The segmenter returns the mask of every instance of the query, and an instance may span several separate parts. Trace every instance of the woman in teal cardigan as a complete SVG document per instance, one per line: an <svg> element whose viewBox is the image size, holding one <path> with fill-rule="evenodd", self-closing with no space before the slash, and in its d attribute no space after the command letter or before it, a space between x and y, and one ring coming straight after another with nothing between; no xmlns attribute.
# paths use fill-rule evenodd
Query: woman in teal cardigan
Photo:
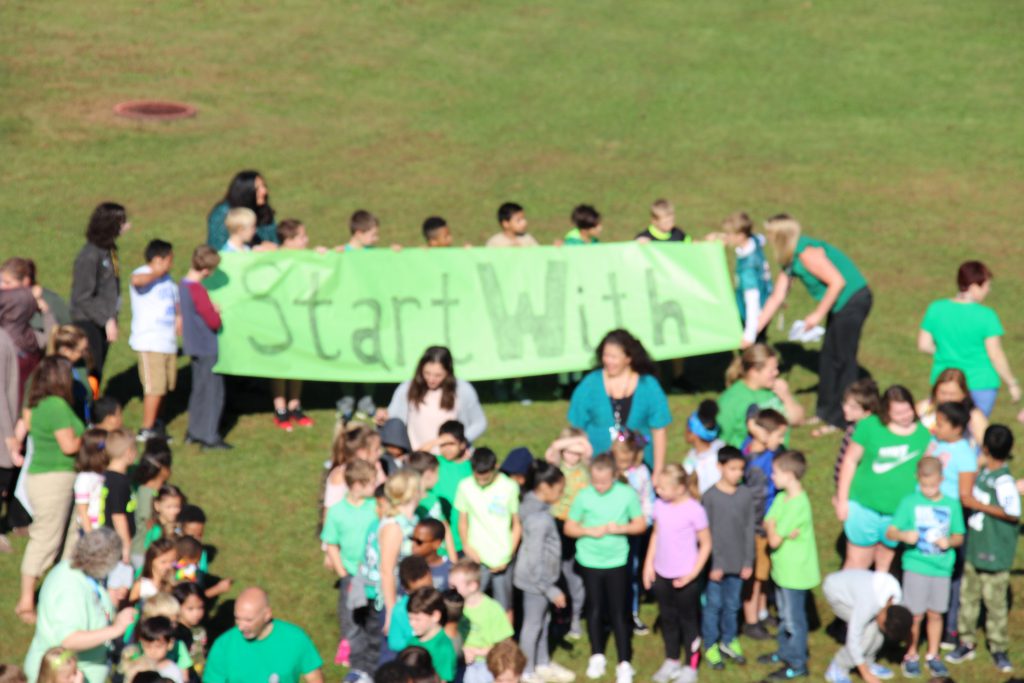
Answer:
<svg viewBox="0 0 1024 683"><path fill-rule="evenodd" d="M257 229L255 243L267 242L278 243L275 214L269 202L269 194L266 182L258 171L248 170L237 173L231 182L224 198L212 208L208 216L208 231L207 244L220 252L228 238L228 232L224 222L229 210L233 208L244 207L253 210L257 216Z"/></svg>
<svg viewBox="0 0 1024 683"><path fill-rule="evenodd" d="M648 439L643 459L655 476L664 468L667 442L667 427L672 421L667 399L655 375L654 365L640 341L626 330L618 329L607 333L597 348L596 356L600 367L587 374L573 392L568 413L570 424L585 431L595 453L607 451L615 437L623 427L643 433Z"/></svg>

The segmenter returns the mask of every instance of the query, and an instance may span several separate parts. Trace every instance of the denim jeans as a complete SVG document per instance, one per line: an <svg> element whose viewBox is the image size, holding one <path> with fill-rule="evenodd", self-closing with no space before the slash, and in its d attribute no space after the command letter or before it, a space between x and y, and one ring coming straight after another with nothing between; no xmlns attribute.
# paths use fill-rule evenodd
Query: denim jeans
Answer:
<svg viewBox="0 0 1024 683"><path fill-rule="evenodd" d="M807 669L808 649L808 626L806 612L806 604L807 590L786 589L777 587L775 592L780 622L778 633L778 656L791 668L802 671Z"/></svg>
<svg viewBox="0 0 1024 683"><path fill-rule="evenodd" d="M738 575L725 575L720 582L708 580L705 591L706 602L702 617L702 637L706 648L719 643L729 644L738 634L738 613L741 607L741 592L743 581Z"/></svg>

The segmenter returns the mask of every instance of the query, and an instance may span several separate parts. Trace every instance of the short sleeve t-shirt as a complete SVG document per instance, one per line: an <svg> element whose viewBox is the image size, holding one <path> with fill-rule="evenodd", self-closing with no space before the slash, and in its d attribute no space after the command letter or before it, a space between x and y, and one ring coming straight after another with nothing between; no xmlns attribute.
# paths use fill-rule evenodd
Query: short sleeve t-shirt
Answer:
<svg viewBox="0 0 1024 683"><path fill-rule="evenodd" d="M599 493L593 486L589 486L581 491L570 508L569 519L577 522L584 528L600 526L612 522L619 524L626 524L643 513L637 493L628 485L616 480L610 489L603 494ZM583 537L576 540L576 558L580 565L588 568L601 569L620 567L626 564L629 551L628 537L622 534L607 534L599 538Z"/></svg>
<svg viewBox="0 0 1024 683"><path fill-rule="evenodd" d="M512 516L519 512L519 486L505 474L499 472L487 488L481 488L473 477L463 480L456 491L454 506L457 511L467 516L469 537L468 541L477 552L483 564L488 567L499 567L508 564L512 557Z"/></svg>
<svg viewBox="0 0 1024 683"><path fill-rule="evenodd" d="M690 574L695 567L698 553L697 532L708 528L708 519L703 507L695 499L690 498L678 503L669 503L661 499L656 500L653 509L653 518L657 532L657 542L653 563L656 574L665 578L674 579Z"/></svg>
<svg viewBox="0 0 1024 683"><path fill-rule="evenodd" d="M864 451L855 473L850 491L850 499L874 511L889 515L893 514L903 497L916 488L916 463L925 453L931 438L927 429L917 422L914 432L908 436L897 435L888 429L875 414L858 422L852 437L853 442L861 445Z"/></svg>
<svg viewBox="0 0 1024 683"><path fill-rule="evenodd" d="M166 274L160 278L141 288L129 287L132 314L129 347L136 352L154 352L172 354L177 353L177 335L175 323L178 307L178 288L171 277ZM153 271L148 264L135 269L132 274L149 274Z"/></svg>
<svg viewBox="0 0 1024 683"><path fill-rule="evenodd" d="M994 310L979 303L968 302L960 303L948 298L930 303L921 324L921 329L931 334L936 346L929 384L934 384L939 374L948 367L963 370L970 390L997 389L1000 385L1000 380L985 349L985 339L1002 336L1004 331L998 316Z"/></svg>
<svg viewBox="0 0 1024 683"><path fill-rule="evenodd" d="M258 681L276 681L280 683L299 683L303 676L320 668L323 662L309 637L298 627L290 623L274 619L271 633L261 640L246 640L237 627L226 632L215 641L209 654L203 674L203 683L252 683Z"/></svg>
<svg viewBox="0 0 1024 683"><path fill-rule="evenodd" d="M395 652L399 652L409 646L414 638L408 614L409 595L401 595L396 601L394 608L392 609L390 627L387 636L388 647Z"/></svg>
<svg viewBox="0 0 1024 683"><path fill-rule="evenodd" d="M1009 570L1013 564L1018 538L1018 523L999 519L981 512L974 512L968 520L968 531L965 557L968 562L978 569L996 572ZM984 504L998 505L1008 516L1021 517L1021 498L1010 470L1005 465L995 469L984 468L976 479L973 489L973 496Z"/></svg>
<svg viewBox="0 0 1024 683"><path fill-rule="evenodd" d="M533 236L528 233L517 235L511 238L503 232L499 232L488 239L486 243L486 247L523 247L538 246L538 242Z"/></svg>
<svg viewBox="0 0 1024 683"><path fill-rule="evenodd" d="M480 603L472 607L465 605L463 613L469 624L469 630L464 643L464 647L479 648L488 648L513 636L513 629L504 610L499 603L489 596L483 595Z"/></svg>
<svg viewBox="0 0 1024 683"><path fill-rule="evenodd" d="M30 409L31 414L30 433L33 443L33 454L28 473L33 474L56 472L75 472L75 457L66 455L61 451L55 436L55 432L70 427L76 436L80 436L84 430L84 425L69 404L64 399L57 396L48 396L40 401L36 406Z"/></svg>
<svg viewBox="0 0 1024 683"><path fill-rule="evenodd" d="M963 514L959 500L940 494L940 499L936 501L927 498L916 490L901 501L891 523L900 531L916 530L920 535L916 545L906 548L902 557L902 566L904 570L927 576L951 578L956 557L953 549L943 550L936 545L937 539L965 533Z"/></svg>
<svg viewBox="0 0 1024 683"><path fill-rule="evenodd" d="M785 415L785 408L781 399L769 389L751 389L744 381L740 380L735 382L730 386L718 398L719 411L718 420L721 430L720 438L727 444L740 449L747 435L747 414L751 404L760 409L772 408Z"/></svg>
<svg viewBox="0 0 1024 683"><path fill-rule="evenodd" d="M136 508L135 512L136 532L132 537L131 554L137 556L144 555L147 545L146 540L149 529L149 523L153 515L153 500L157 492L148 486L142 485L136 489Z"/></svg>
<svg viewBox="0 0 1024 683"><path fill-rule="evenodd" d="M104 475L96 472L79 472L76 476L74 484L74 494L76 506L81 505L87 506L87 515L93 528L97 527L100 510L101 493L104 482Z"/></svg>
<svg viewBox="0 0 1024 683"><path fill-rule="evenodd" d="M113 514L126 514L130 538L134 536L136 531L136 522L135 518L136 502L130 479L127 475L119 472L107 471L105 477L102 491L98 523L113 529Z"/></svg>
<svg viewBox="0 0 1024 683"><path fill-rule="evenodd" d="M943 479L941 485L942 494L949 497L959 499L959 477L961 473L977 472L978 466L977 450L964 438L955 442L944 442L933 439L929 447L927 454L937 458L943 463Z"/></svg>
<svg viewBox="0 0 1024 683"><path fill-rule="evenodd" d="M565 484L562 496L550 509L552 516L559 520L563 521L567 518L571 504L579 493L589 485L589 469L581 462L574 466L570 466L564 463L559 466L565 478Z"/></svg>
<svg viewBox="0 0 1024 683"><path fill-rule="evenodd" d="M771 576L775 584L783 588L798 590L809 590L820 584L821 578L810 501L806 492L802 491L791 499L785 492L778 493L764 519L775 521L776 531L783 539L782 544L771 553ZM798 531L796 538L790 538L790 533Z"/></svg>
<svg viewBox="0 0 1024 683"><path fill-rule="evenodd" d="M463 480L472 476L472 466L468 459L460 462L452 462L441 456L437 456L439 466L438 481L430 492L440 500L442 511L450 526L456 551L461 553L462 547L462 541L458 528L458 514L454 507L455 496L458 486Z"/></svg>
<svg viewBox="0 0 1024 683"><path fill-rule="evenodd" d="M359 565L365 560L368 534L373 522L377 520L376 503L372 498L364 499L357 505L353 505L346 494L338 503L328 509L320 539L326 544L339 546L343 568L351 575L357 574Z"/></svg>
<svg viewBox="0 0 1024 683"><path fill-rule="evenodd" d="M455 678L457 663L455 649L449 637L445 633L441 628L434 637L423 642L415 636L412 641L413 645L421 646L429 652L434 669L442 681L452 682Z"/></svg>

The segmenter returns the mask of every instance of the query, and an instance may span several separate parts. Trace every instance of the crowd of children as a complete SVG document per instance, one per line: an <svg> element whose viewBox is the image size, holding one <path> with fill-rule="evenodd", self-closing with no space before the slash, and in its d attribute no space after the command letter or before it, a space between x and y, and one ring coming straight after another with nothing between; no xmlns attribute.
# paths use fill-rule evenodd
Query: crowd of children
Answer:
<svg viewBox="0 0 1024 683"><path fill-rule="evenodd" d="M397 417L378 427L368 415L338 424L319 509L324 565L338 578L336 663L349 667L348 682L571 683L577 675L551 657L553 639L581 640L585 619L590 652L585 677L605 677L609 635L614 639L616 683L633 683L633 637L650 634L639 607L649 597L656 603L665 659L652 677L655 683L695 682L699 671L749 665L743 639L778 641L774 652L756 657L766 681L807 677L810 592L820 585L835 614L848 622L846 640L824 674L831 683L846 683L854 669L869 683L894 674L875 659L885 638L906 644L900 668L905 677L949 675L945 662L958 664L977 656L977 626L984 605L986 638L996 669L1009 673L1008 590L1022 505L1009 468L1013 434L1000 424L974 434L971 399L935 402L927 428L920 420L909 391L896 385L882 393L871 379L847 386L842 407L848 426L835 461L835 508L847 538L844 569L822 579L811 501L802 484L811 462L788 444L790 426L801 421L795 400L778 376L777 354L760 342L755 321L771 289L762 243L747 215L735 214L724 222L720 239L736 250L745 350L737 362L744 383L718 400L703 400L686 421L687 456L654 469L643 461L649 440L641 432L617 425L607 452L596 454L584 431L567 427L539 459L521 446L501 460L492 449L468 443L463 423L449 419L415 451ZM66 372L68 390L59 396L79 417L54 425L60 450L75 457L72 518L65 546L100 526L112 529L122 544L121 566L106 581L117 607L138 606L138 618L112 646L116 680L200 681L210 647L205 614L232 583L209 574L209 552L202 542L207 517L171 480L171 449L159 413L175 385L179 334L193 373L186 440L208 449L228 449L218 426L224 401L224 379L215 373L221 315L202 284L218 267L221 255L207 244L194 249L188 272L176 287L169 274L174 256L171 244L153 239L131 278L133 317L129 343L138 356L144 410L138 434L123 428L120 408L73 374L72 364L82 357L85 331L57 327L54 366ZM254 210L238 206L225 211L222 252L309 248L305 226L298 220L282 220L272 238L254 245L259 218ZM314 425L301 408L301 382L273 382L274 424L285 431ZM498 209L499 231L487 246L535 246L522 206L507 202ZM81 681L72 649L47 649L30 681ZM651 225L636 237L643 241L685 241L670 203L660 199L651 206ZM601 215L592 205L576 206L565 245L594 244L602 230ZM369 249L380 241L379 220L359 210L350 221L351 237L338 251ZM422 225L428 247L450 246L454 239L444 219L434 216ZM33 622L34 577L24 578L18 616ZM4 444L20 462L21 445Z"/></svg>

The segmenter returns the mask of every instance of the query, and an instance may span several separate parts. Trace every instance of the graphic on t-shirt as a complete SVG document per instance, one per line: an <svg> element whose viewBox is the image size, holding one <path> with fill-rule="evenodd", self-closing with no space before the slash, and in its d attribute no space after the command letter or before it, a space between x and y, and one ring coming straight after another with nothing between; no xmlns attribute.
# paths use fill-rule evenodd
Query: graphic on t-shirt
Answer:
<svg viewBox="0 0 1024 683"><path fill-rule="evenodd" d="M884 474L901 465L915 458L919 455L919 451L911 451L909 445L905 444L886 446L879 449L877 458L872 464L872 469L875 474Z"/></svg>
<svg viewBox="0 0 1024 683"><path fill-rule="evenodd" d="M938 555L945 551L937 545L937 540L950 536L950 512L949 508L923 505L917 505L914 510L915 527L919 534L919 538L916 547L918 551L925 555Z"/></svg>

